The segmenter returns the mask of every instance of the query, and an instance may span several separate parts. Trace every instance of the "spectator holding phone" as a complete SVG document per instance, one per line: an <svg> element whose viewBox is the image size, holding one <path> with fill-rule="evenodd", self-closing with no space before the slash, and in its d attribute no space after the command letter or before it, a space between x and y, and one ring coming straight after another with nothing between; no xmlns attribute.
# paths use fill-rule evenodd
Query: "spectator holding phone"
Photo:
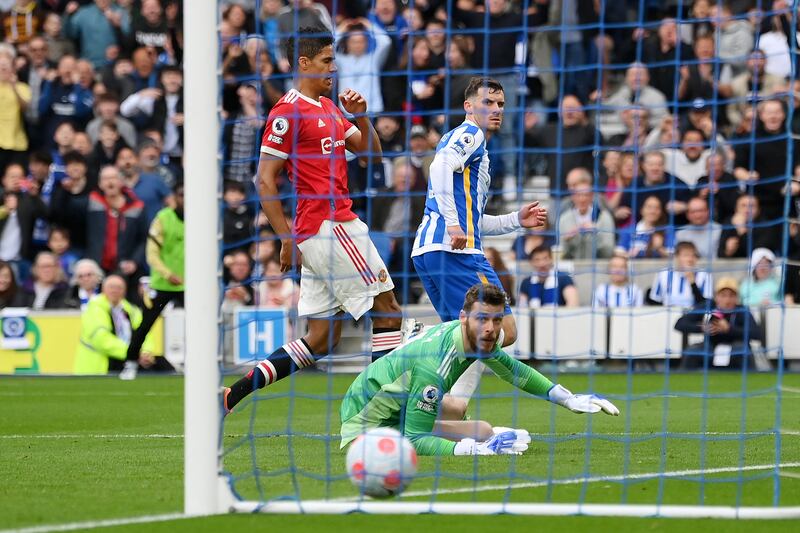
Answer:
<svg viewBox="0 0 800 533"><path fill-rule="evenodd" d="M746 364L752 368L752 350L749 341L761 338L761 330L748 308L739 304L739 285L733 277L721 277L715 285L714 299L701 301L679 319L675 325L675 329L685 334L702 333L705 337L703 342L690 345L684 349L681 364L685 368L727 367L732 368L741 368L746 358L750 361Z"/></svg>

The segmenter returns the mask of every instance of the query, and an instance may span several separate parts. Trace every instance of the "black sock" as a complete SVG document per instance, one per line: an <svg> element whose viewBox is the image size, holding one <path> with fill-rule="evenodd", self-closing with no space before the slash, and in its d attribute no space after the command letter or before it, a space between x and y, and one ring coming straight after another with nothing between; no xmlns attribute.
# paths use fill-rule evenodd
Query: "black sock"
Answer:
<svg viewBox="0 0 800 533"><path fill-rule="evenodd" d="M289 375L299 369L310 365L315 360L314 355L307 343L301 338L284 345L277 349L266 359L258 363L257 367L235 383L231 387L227 402L227 408L231 409L249 394Z"/></svg>
<svg viewBox="0 0 800 533"><path fill-rule="evenodd" d="M381 328L373 327L372 346L372 360L373 362L392 351L402 343L402 331L391 328Z"/></svg>

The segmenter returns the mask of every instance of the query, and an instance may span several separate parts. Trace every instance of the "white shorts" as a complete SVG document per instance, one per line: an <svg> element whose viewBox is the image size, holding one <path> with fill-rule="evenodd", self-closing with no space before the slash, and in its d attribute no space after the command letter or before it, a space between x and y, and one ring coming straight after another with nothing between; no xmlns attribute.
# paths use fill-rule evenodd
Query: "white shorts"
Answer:
<svg viewBox="0 0 800 533"><path fill-rule="evenodd" d="M318 315L322 317L331 316L343 310L358 319L372 308L374 297L395 287L383 261L369 236L368 227L359 219L345 222L324 221L316 235L300 243L298 247L302 255L302 262L298 316Z"/></svg>

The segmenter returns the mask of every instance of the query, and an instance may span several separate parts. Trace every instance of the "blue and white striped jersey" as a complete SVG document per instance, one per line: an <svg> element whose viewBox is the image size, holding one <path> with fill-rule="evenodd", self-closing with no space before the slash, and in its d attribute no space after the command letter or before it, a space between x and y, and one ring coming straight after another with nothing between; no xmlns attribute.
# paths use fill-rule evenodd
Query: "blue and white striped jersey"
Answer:
<svg viewBox="0 0 800 533"><path fill-rule="evenodd" d="M598 307L607 307L611 308L618 307L639 307L643 305L643 292L638 286L632 283L624 286L618 286L608 283L604 283L596 287L593 297L593 306Z"/></svg>
<svg viewBox="0 0 800 533"><path fill-rule="evenodd" d="M417 231L412 253L412 257L432 251L446 251L456 253L483 254L481 242L483 215L488 196L490 182L489 169L489 160L484 133L475 123L468 120L444 135L439 142L434 160L431 164L427 196L424 216ZM446 227L458 224L467 236L466 248L462 250L452 250ZM510 231L511 227L503 229Z"/></svg>
<svg viewBox="0 0 800 533"><path fill-rule="evenodd" d="M665 305L691 307L697 303L690 284L682 272L672 269L657 272L653 285L650 290L650 299ZM695 275L695 282L705 298L710 300L713 296L713 282L711 274L703 271L697 271Z"/></svg>

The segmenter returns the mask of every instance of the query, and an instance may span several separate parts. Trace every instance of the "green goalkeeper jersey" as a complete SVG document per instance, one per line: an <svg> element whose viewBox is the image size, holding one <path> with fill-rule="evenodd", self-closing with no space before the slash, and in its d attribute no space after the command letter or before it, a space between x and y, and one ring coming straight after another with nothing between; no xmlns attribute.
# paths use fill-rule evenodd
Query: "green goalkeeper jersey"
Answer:
<svg viewBox="0 0 800 533"><path fill-rule="evenodd" d="M453 455L455 442L431 435L442 397L476 359L465 356L460 321L456 320L435 326L424 334L369 365L351 384L340 407L342 448L366 430L377 427L395 427L411 440L420 455ZM546 397L553 383L535 370L510 357L498 345L491 354L483 356L482 361L501 379L533 395Z"/></svg>

